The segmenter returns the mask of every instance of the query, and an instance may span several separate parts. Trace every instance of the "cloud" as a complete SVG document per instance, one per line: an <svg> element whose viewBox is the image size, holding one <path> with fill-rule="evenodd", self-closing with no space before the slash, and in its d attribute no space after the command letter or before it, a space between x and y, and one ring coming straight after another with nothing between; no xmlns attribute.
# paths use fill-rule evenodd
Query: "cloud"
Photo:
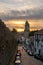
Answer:
<svg viewBox="0 0 43 65"><path fill-rule="evenodd" d="M34 8L38 7L37 8L41 6L43 6L43 0L0 0L0 4L1 2L0 7L1 9L2 5L6 5L2 7L6 7L5 6L11 9L22 10Z"/></svg>
<svg viewBox="0 0 43 65"><path fill-rule="evenodd" d="M10 10L11 11L5 14L6 13L0 13L0 18L1 18L5 20L18 19L43 19L43 9L39 9L41 8L37 9L29 9L25 11L21 10L23 11Z"/></svg>
<svg viewBox="0 0 43 65"><path fill-rule="evenodd" d="M17 19L27 19L25 18L30 19L43 19L43 0L0 0L0 18L4 20Z"/></svg>

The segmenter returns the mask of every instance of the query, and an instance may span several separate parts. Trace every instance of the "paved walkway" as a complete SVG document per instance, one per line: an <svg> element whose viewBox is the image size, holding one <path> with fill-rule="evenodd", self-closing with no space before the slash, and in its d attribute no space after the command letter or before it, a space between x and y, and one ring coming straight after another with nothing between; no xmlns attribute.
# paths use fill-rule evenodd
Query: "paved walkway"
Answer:
<svg viewBox="0 0 43 65"><path fill-rule="evenodd" d="M21 57L23 65L43 65L43 61L42 63L41 61L34 58L35 57L30 56L26 53L24 49L22 51L22 57L21 55L22 59Z"/></svg>

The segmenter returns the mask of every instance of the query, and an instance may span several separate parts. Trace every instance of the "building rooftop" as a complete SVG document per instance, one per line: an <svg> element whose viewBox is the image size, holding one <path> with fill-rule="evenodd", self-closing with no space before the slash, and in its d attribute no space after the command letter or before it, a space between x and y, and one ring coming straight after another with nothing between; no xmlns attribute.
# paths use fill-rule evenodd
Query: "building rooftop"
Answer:
<svg viewBox="0 0 43 65"><path fill-rule="evenodd" d="M43 29L40 30L34 33L37 34L43 34Z"/></svg>

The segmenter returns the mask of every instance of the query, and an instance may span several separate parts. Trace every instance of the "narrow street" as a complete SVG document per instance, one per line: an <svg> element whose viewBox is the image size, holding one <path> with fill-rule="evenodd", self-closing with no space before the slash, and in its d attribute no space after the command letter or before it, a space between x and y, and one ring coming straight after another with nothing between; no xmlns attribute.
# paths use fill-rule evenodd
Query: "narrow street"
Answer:
<svg viewBox="0 0 43 65"><path fill-rule="evenodd" d="M21 55L22 63L23 65L43 65L43 62L40 61L40 60L38 60L33 57L28 55L23 48L22 49L21 53L22 55ZM21 46L22 47L22 46Z"/></svg>
<svg viewBox="0 0 43 65"><path fill-rule="evenodd" d="M38 60L32 56L30 56L26 53L28 52L24 52L26 51L21 47L23 46L18 46L18 49L21 50L21 57L22 65L43 65L43 62L39 60ZM10 65L14 65L14 61L13 63L14 59L14 56L13 56L9 64Z"/></svg>

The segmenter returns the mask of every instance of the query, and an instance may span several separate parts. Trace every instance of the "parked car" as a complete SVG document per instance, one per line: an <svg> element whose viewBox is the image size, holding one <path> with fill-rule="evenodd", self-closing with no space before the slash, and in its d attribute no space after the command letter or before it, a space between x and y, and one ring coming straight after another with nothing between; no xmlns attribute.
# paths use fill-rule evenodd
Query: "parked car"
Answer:
<svg viewBox="0 0 43 65"><path fill-rule="evenodd" d="M15 65L21 65L21 61L20 60L16 60L15 63Z"/></svg>
<svg viewBox="0 0 43 65"><path fill-rule="evenodd" d="M21 53L21 49L20 51L18 48L17 53Z"/></svg>
<svg viewBox="0 0 43 65"><path fill-rule="evenodd" d="M21 60L20 56L16 56L16 60Z"/></svg>
<svg viewBox="0 0 43 65"><path fill-rule="evenodd" d="M29 50L27 50L27 53L31 56L33 56L33 53Z"/></svg>
<svg viewBox="0 0 43 65"><path fill-rule="evenodd" d="M21 53L17 53L16 56L20 56L21 58Z"/></svg>

